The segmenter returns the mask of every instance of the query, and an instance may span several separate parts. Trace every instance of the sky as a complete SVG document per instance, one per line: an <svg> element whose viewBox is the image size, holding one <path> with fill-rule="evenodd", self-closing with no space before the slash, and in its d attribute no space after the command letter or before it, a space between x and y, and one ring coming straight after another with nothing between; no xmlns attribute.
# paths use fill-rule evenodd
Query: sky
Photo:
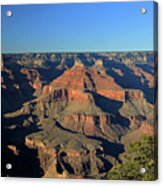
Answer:
<svg viewBox="0 0 163 186"><path fill-rule="evenodd" d="M2 53L13 53L36 52L99 52L122 51L130 51L153 50L153 2L115 2L113 3L101 3L53 4L31 5L3 5L1 13L2 21ZM144 8L147 10L146 14L140 14L140 8ZM12 16L7 18L6 13L9 9L12 13Z"/></svg>

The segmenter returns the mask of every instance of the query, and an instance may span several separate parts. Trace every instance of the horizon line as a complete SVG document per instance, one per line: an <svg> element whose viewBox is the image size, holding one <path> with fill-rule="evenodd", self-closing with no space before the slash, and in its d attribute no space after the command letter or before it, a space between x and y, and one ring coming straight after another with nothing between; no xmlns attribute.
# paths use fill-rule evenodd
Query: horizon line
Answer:
<svg viewBox="0 0 163 186"><path fill-rule="evenodd" d="M114 51L116 50L106 51L45 51L31 52L33 51L25 52L1 52L1 55L8 54L32 54L43 53L47 53L45 54L50 53L120 53L135 52L158 52L158 50L146 49L144 50L120 50Z"/></svg>

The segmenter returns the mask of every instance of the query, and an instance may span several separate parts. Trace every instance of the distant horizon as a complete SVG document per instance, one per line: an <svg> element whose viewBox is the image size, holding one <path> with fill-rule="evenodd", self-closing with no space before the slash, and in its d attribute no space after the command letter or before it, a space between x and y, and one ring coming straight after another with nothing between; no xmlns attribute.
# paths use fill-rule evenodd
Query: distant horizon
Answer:
<svg viewBox="0 0 163 186"><path fill-rule="evenodd" d="M58 51L59 52L55 51L53 52L54 51L50 51L38 52L40 51L36 52L24 52L16 53L18 52L12 53L1 53L2 55L9 54L39 54L37 53L41 54L45 54L50 53L48 54L53 53L59 54L66 53L121 53L136 52L159 52L156 50L127 50L129 51L125 50L127 51L60 51L62 52Z"/></svg>
<svg viewBox="0 0 163 186"><path fill-rule="evenodd" d="M101 52L120 52L143 51L157 51L156 44L153 37L154 35L154 24L153 19L155 2L151 1L145 1L143 2L139 1L137 2L108 2L86 3L76 3L54 4L43 4L11 5L2 5L2 42L1 40L2 48L2 54L39 53L66 53ZM6 13L9 9L12 13L12 16L7 18ZM140 8L144 8L148 11L144 14L140 13Z"/></svg>

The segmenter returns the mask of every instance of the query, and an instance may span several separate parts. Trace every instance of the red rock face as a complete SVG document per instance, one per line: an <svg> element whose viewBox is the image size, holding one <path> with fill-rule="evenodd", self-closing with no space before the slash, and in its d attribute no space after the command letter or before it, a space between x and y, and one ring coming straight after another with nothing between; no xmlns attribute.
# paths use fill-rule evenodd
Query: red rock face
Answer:
<svg viewBox="0 0 163 186"><path fill-rule="evenodd" d="M45 85L43 88L42 95L44 96L45 94L45 96L51 93L53 89L52 86L48 85Z"/></svg>
<svg viewBox="0 0 163 186"><path fill-rule="evenodd" d="M99 94L110 99L111 99L124 102L125 100L125 91L121 90L100 90L100 89L97 91L98 93Z"/></svg>
<svg viewBox="0 0 163 186"><path fill-rule="evenodd" d="M90 94L86 94L79 90L75 90L69 89L67 90L68 94L68 98L69 102L77 100L80 102L88 102L92 99L91 98Z"/></svg>
<svg viewBox="0 0 163 186"><path fill-rule="evenodd" d="M48 95L50 99L57 100L68 99L68 91L65 89L54 89L50 86L44 86L43 92L42 96L45 97Z"/></svg>
<svg viewBox="0 0 163 186"><path fill-rule="evenodd" d="M106 75L105 71L97 72L95 69L91 68L87 68L80 66L75 66L75 67L67 71L61 76L53 81L52 82L49 86L45 86L43 89L43 95L45 95L51 93L53 89L67 89L68 91L68 96L70 101L77 99L84 101L86 101L89 99L89 95L83 94L83 91L87 91L96 92L101 95L115 100L124 101L125 94L121 87L115 83L115 82L113 78Z"/></svg>
<svg viewBox="0 0 163 186"><path fill-rule="evenodd" d="M50 85L51 86L46 85L43 89L42 96L45 97L48 95L52 98L57 99L64 99L68 100L69 103L73 101L78 101L79 103L90 102L91 102L92 98L93 97L89 94L87 94L80 90L66 89L65 88L59 89L52 89L54 88Z"/></svg>
<svg viewBox="0 0 163 186"><path fill-rule="evenodd" d="M66 71L63 75L52 82L51 84L55 89L66 88L73 89L73 90L77 89L84 90L84 86L83 84L84 80L84 76L85 70L84 68L76 67L77 68Z"/></svg>
<svg viewBox="0 0 163 186"><path fill-rule="evenodd" d="M42 143L42 142L38 140L39 141L34 140L36 141L29 139L31 138L25 138L25 144L30 147L34 148L39 147L39 148L44 147L46 146Z"/></svg>
<svg viewBox="0 0 163 186"><path fill-rule="evenodd" d="M139 90L129 90L125 91L118 85L114 82L113 78L112 78L108 76L103 72L103 78L101 78L97 72L92 69L89 70L81 68L76 68L65 72L62 76L52 82L51 85L47 86L44 87L43 92L44 95L51 93L53 89L63 89L63 88L67 89L68 93L69 101L76 100L87 101L89 100L89 96L83 93L83 91L92 91L110 99L124 102L126 98L127 99L139 99L143 97L143 93ZM89 77L88 79L88 75L89 73ZM91 80L89 79L91 76Z"/></svg>
<svg viewBox="0 0 163 186"><path fill-rule="evenodd" d="M84 134L87 135L91 135L89 136L96 135L101 135L102 133L106 135L107 136L108 131L109 133L110 117L109 115L102 114L94 116L93 115L79 114L74 114L72 115L68 115L64 118L63 125L64 127L73 131L79 132Z"/></svg>
<svg viewBox="0 0 163 186"><path fill-rule="evenodd" d="M96 71L96 70L83 67L74 67L73 69L66 71L63 75L52 82L53 87L58 88L64 87L75 90L78 89L83 90L87 90L104 89L120 89L122 88L115 83L113 78L106 75L105 72L102 72L102 75Z"/></svg>

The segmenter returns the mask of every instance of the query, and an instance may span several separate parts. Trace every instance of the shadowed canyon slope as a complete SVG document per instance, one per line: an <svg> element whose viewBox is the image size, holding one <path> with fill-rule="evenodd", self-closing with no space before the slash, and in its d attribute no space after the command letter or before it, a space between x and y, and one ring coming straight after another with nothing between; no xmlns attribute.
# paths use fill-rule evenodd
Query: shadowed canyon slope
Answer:
<svg viewBox="0 0 163 186"><path fill-rule="evenodd" d="M2 56L2 75L1 79L2 91L2 170L3 176L25 176L67 178L96 178L105 179L110 169L116 164L121 162L120 154L122 154L130 143L139 140L142 135L154 135L157 121L155 114L157 87L156 81L157 77L156 54L149 52L129 52L127 53L77 53L35 54L6 54ZM15 172L13 173L5 169L5 165L9 160L13 165ZM26 162L25 169L21 166ZM33 167L29 166L33 163Z"/></svg>

